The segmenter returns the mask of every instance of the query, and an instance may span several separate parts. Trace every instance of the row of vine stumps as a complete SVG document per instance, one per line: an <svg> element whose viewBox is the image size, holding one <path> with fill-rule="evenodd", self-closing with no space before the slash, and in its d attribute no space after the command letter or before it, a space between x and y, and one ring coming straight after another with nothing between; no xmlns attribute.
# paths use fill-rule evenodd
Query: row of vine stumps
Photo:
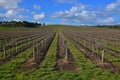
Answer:
<svg viewBox="0 0 120 80"><path fill-rule="evenodd" d="M107 69L114 73L119 74L120 72L120 67L112 63L105 58L103 57L102 59L102 56L98 54L95 52L94 52L88 48L81 44L79 42L76 38L76 37L65 33L65 34L72 42L78 49L84 53L84 55L92 61L99 67L103 69ZM103 60L104 58L104 62ZM103 50L104 52L104 49Z"/></svg>
<svg viewBox="0 0 120 80"><path fill-rule="evenodd" d="M22 71L24 71L31 70L31 69L39 67L43 60L44 60L45 56L46 55L49 48L55 36L55 33L50 35L46 38L45 38L42 40L38 42L33 42L36 44L34 45L33 46L33 51L31 56L30 54L30 56L22 65L19 70Z"/></svg>
<svg viewBox="0 0 120 80"><path fill-rule="evenodd" d="M77 65L75 64L75 60L70 50L67 45L67 41L64 36L60 31L58 35L58 39L57 52L57 60L56 69L60 71L68 70L66 71L71 70L76 70L77 69Z"/></svg>
<svg viewBox="0 0 120 80"><path fill-rule="evenodd" d="M114 73L120 73L120 69L119 66L116 65L109 61L105 58L99 54L95 52L94 48L92 51L88 46L87 48L87 40L86 43L81 44L79 41L80 40L82 41L82 38L74 34L62 32L58 31L59 32L55 32L48 33L44 36L32 35L30 36L25 38L25 40L21 38L19 41L16 41L17 43L13 45L8 44L10 45L1 44L4 46L1 46L0 51L3 51L4 55L3 54L4 58L0 60L0 65L2 65L9 61L14 57L28 49L32 47L33 51L31 55L25 60L19 68L19 71L24 71L31 70L31 69L39 67L42 63L52 42L54 39L55 35L58 33L58 37L57 48L57 53L56 55L57 59L56 63L55 70L62 71L68 71L72 70L75 71L81 69L76 65L74 57L71 51L67 45L67 38L81 51L82 51L83 54L97 65L97 67L99 67L103 69L107 69ZM110 52L115 56L116 56L120 57L120 55L119 53L106 48L102 48L104 54L104 51ZM12 49L12 48L14 48L13 52ZM13 40L12 43L10 44L13 44ZM85 40L83 41L84 43L85 41ZM19 47L20 46L22 47Z"/></svg>

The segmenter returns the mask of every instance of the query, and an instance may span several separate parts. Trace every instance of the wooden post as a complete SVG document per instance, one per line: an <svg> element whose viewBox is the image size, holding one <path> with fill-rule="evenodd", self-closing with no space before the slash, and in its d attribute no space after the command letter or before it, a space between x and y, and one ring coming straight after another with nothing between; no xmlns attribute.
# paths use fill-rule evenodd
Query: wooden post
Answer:
<svg viewBox="0 0 120 80"><path fill-rule="evenodd" d="M104 61L104 48L102 51L102 64Z"/></svg>
<svg viewBox="0 0 120 80"><path fill-rule="evenodd" d="M66 55L65 56L66 61L68 57L68 52L66 47L65 53Z"/></svg>
<svg viewBox="0 0 120 80"><path fill-rule="evenodd" d="M35 41L33 39L32 43L33 41L33 60L35 60Z"/></svg>
<svg viewBox="0 0 120 80"><path fill-rule="evenodd" d="M2 48L2 40L0 38L0 51Z"/></svg>
<svg viewBox="0 0 120 80"><path fill-rule="evenodd" d="M14 41L12 37L11 36L11 41L13 44Z"/></svg>
<svg viewBox="0 0 120 80"><path fill-rule="evenodd" d="M3 48L4 58L6 58L6 50L4 45Z"/></svg>
<svg viewBox="0 0 120 80"><path fill-rule="evenodd" d="M22 42L21 46L22 44L21 48L21 52L24 46L23 45L23 43L24 39L23 38Z"/></svg>
<svg viewBox="0 0 120 80"><path fill-rule="evenodd" d="M40 50L40 43L38 46L38 52L37 57L39 60Z"/></svg>
<svg viewBox="0 0 120 80"><path fill-rule="evenodd" d="M41 44L43 50L44 46L44 44L43 46L44 42L42 39Z"/></svg>
<svg viewBox="0 0 120 80"><path fill-rule="evenodd" d="M27 47L29 44L29 37L27 40Z"/></svg>
<svg viewBox="0 0 120 80"><path fill-rule="evenodd" d="M45 46L46 44L46 37L45 39Z"/></svg>
<svg viewBox="0 0 120 80"><path fill-rule="evenodd" d="M37 59L35 57L35 47L33 47L33 60Z"/></svg>
<svg viewBox="0 0 120 80"><path fill-rule="evenodd" d="M20 52L22 49L22 44L20 44ZM18 41L21 43L22 43L22 41Z"/></svg>
<svg viewBox="0 0 120 80"><path fill-rule="evenodd" d="M37 44L37 49L36 58L38 59L39 50L39 46Z"/></svg>
<svg viewBox="0 0 120 80"><path fill-rule="evenodd" d="M94 54L95 50L95 47L93 45L93 50L92 50Z"/></svg>
<svg viewBox="0 0 120 80"><path fill-rule="evenodd" d="M16 43L16 54L17 52L17 41Z"/></svg>

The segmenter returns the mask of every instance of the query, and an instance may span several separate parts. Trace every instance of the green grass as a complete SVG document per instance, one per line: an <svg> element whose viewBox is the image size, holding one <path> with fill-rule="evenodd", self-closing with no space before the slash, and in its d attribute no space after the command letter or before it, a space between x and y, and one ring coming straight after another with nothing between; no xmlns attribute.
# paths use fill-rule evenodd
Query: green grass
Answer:
<svg viewBox="0 0 120 80"><path fill-rule="evenodd" d="M79 70L75 71L59 71L55 70L55 68L57 60L56 56L57 50L58 33L57 32L56 36L53 41L49 49L45 58L38 68L35 68L31 70L23 72L19 72L18 70L21 65L29 56L32 52L32 48L30 48L24 52L18 55L13 59L7 63L1 66L0 67L0 80L119 80L120 78L120 74L114 74L109 71L110 70L105 70L98 67L92 61L85 57L85 56L81 51L76 48L74 44L73 45L69 39L68 39L67 43L71 51L72 52L75 59L75 62L78 67ZM0 28L0 31L7 31L7 29L8 28ZM19 30L17 29L9 28L8 29L9 30ZM86 30L88 28L85 28L82 30ZM115 57L114 60L116 60ZM77 27L76 29L78 29ZM21 28L20 30L22 30ZM25 30L27 30L26 28ZM57 31L57 28L56 29ZM91 29L92 31L92 28Z"/></svg>
<svg viewBox="0 0 120 80"><path fill-rule="evenodd" d="M11 48L7 50L6 51L6 55L7 55L11 52L12 52L16 50L16 46ZM28 45L26 44L28 43L22 43L24 44L19 44L21 45L17 46L17 50L18 50L24 46ZM1 52L0 55L0 59L2 59L4 55L3 56L3 52Z"/></svg>
<svg viewBox="0 0 120 80"><path fill-rule="evenodd" d="M75 61L78 66L80 70L78 71L65 71L59 72L61 71L54 71L52 66L52 69L51 67L50 69L51 65L48 66L48 65L45 66L44 64L42 68L41 66L40 70L37 70L37 72L32 74L35 74L31 76L30 80L48 80L46 79L53 80L109 80L107 79L112 80L119 80L120 76L120 75L117 75L112 73L108 70L104 70L100 68L96 67L96 65L94 63L84 56L84 54L80 51L69 41L68 40L68 45L72 52L75 58ZM46 57L46 61L47 59L49 57ZM54 62L53 63L55 66ZM43 63L46 64L48 63Z"/></svg>
<svg viewBox="0 0 120 80"><path fill-rule="evenodd" d="M107 60L119 66L120 66L120 57L116 57L111 54L112 53L105 52L105 56Z"/></svg>
<svg viewBox="0 0 120 80"><path fill-rule="evenodd" d="M14 27L4 26L0 26L0 31L28 31L37 30L41 28L33 28L21 27Z"/></svg>
<svg viewBox="0 0 120 80"><path fill-rule="evenodd" d="M120 76L120 75L114 74L109 72L111 71L108 70L104 70L100 68L96 67L96 66L92 61L85 57L85 55L80 51L68 40L68 45L72 52L74 56L75 60L76 63L79 69L78 71L58 71L54 70L56 64L57 58L56 60L57 46L57 36L56 36L50 47L50 49L49 49L47 54L44 60L40 66L40 67L35 70L32 73L32 70L27 72L17 73L15 77L16 80L22 80L20 79L25 80L109 80L107 79L112 80L119 80Z"/></svg>
<svg viewBox="0 0 120 80"><path fill-rule="evenodd" d="M68 41L68 45L72 52L74 56L76 64L79 66L80 70L78 73L82 80L109 80L107 79L112 80L119 80L120 76L120 75L114 74L112 73L108 70L104 70L100 68L96 67L96 65L87 58L85 57L83 53L76 48L70 41Z"/></svg>
<svg viewBox="0 0 120 80"><path fill-rule="evenodd" d="M9 62L1 66L0 67L0 79L7 80L5 79L9 80L8 79L12 80L13 79L15 75L17 70L24 61L30 56L32 52L32 48L27 49L25 52L23 52L17 56Z"/></svg>
<svg viewBox="0 0 120 80"><path fill-rule="evenodd" d="M21 49L23 46L28 46L26 45L32 44L33 40L29 40L31 41L24 43L17 46L17 50ZM7 50L6 51L6 55L7 55L11 52L16 51L16 46L15 46ZM4 55L3 56L3 52L0 52L0 59L2 59ZM39 37L41 38L34 39L37 40L42 39L44 37Z"/></svg>
<svg viewBox="0 0 120 80"><path fill-rule="evenodd" d="M6 31L14 29L13 27L6 27L0 26L0 31Z"/></svg>
<svg viewBox="0 0 120 80"><path fill-rule="evenodd" d="M44 61L42 63L37 69L33 69L29 71L23 72L19 72L15 75L15 79L17 80L21 80L21 79L25 80L29 79L27 80L38 80L36 79L40 78L40 80L45 80L42 78L47 78L44 76L48 76L46 75L50 73L48 72L52 72L54 69L55 64L56 66L56 57L57 43L57 36L59 35L56 35L48 51L46 56L45 57Z"/></svg>
<svg viewBox="0 0 120 80"><path fill-rule="evenodd" d="M112 49L112 50L120 52L120 48L115 47L111 46L107 46L107 48Z"/></svg>
<svg viewBox="0 0 120 80"><path fill-rule="evenodd" d="M58 39L58 35L57 33L49 49L45 58L43 62L39 68L40 69L38 69L34 72L33 72L31 76L30 74L30 80L38 80L36 79L44 80L48 78L50 76L56 76L54 75L55 71L54 73L54 68L56 64L57 58L56 60L57 46L57 39L58 41L57 37Z"/></svg>

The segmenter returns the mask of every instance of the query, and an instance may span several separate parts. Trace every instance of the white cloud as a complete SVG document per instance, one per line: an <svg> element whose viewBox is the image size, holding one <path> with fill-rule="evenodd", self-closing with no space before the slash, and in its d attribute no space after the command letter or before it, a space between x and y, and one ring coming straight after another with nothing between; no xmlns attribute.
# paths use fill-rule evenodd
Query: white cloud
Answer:
<svg viewBox="0 0 120 80"><path fill-rule="evenodd" d="M12 20L17 21L24 21L27 17L28 16L18 15Z"/></svg>
<svg viewBox="0 0 120 80"><path fill-rule="evenodd" d="M41 7L38 5L33 5L34 9L36 10L40 10Z"/></svg>
<svg viewBox="0 0 120 80"><path fill-rule="evenodd" d="M85 5L80 4L77 6L73 6L69 11L70 13L74 13L85 9Z"/></svg>
<svg viewBox="0 0 120 80"><path fill-rule="evenodd" d="M22 13L26 13L24 12L28 11L22 8L20 8L19 3L23 1L21 0L0 0L0 8L3 10L2 15L2 17L0 14L0 17L4 18L1 20L18 20L19 19L20 20L21 19L19 15Z"/></svg>
<svg viewBox="0 0 120 80"><path fill-rule="evenodd" d="M59 12L57 12L51 15L52 18L59 18L60 16L60 18L65 16L67 14L61 11ZM67 12L67 11L66 10L66 12Z"/></svg>
<svg viewBox="0 0 120 80"><path fill-rule="evenodd" d="M58 3L65 4L63 3L72 4L77 3L77 0L57 0Z"/></svg>
<svg viewBox="0 0 120 80"><path fill-rule="evenodd" d="M108 4L106 7L106 10L114 10L118 9L118 8L120 5L120 0L117 0L116 2Z"/></svg>
<svg viewBox="0 0 120 80"><path fill-rule="evenodd" d="M117 4L113 3L112 3L108 5L107 5L106 9L108 10L112 10L116 9Z"/></svg>
<svg viewBox="0 0 120 80"><path fill-rule="evenodd" d="M85 18L88 17L89 13L90 12L84 10L81 12L81 16Z"/></svg>
<svg viewBox="0 0 120 80"><path fill-rule="evenodd" d="M19 9L12 9L6 10L8 11L4 14L6 18L7 17L11 17L16 16L16 15L21 13L26 11L24 10L26 9L22 9L18 8Z"/></svg>
<svg viewBox="0 0 120 80"><path fill-rule="evenodd" d="M71 3L73 1L73 3L77 2L77 5L76 3L75 5L74 3L75 6L73 6L69 9L68 10L60 11L56 12L51 15L52 18L56 18L60 20L61 22L61 23L78 24L89 24L87 25L91 24L93 25L102 24L115 24L119 22L120 8L120 0L116 0L116 1L111 3L107 5L101 9L102 8L93 8L91 7L90 9L90 5L81 4L79 3L76 1L78 0L57 0L59 3Z"/></svg>
<svg viewBox="0 0 120 80"><path fill-rule="evenodd" d="M5 9L7 9L18 8L18 3L22 2L20 1L22 0L0 0L0 7L1 7Z"/></svg>
<svg viewBox="0 0 120 80"><path fill-rule="evenodd" d="M76 5L74 8L73 6L70 10L71 13L73 13L77 11L78 11L78 7Z"/></svg>
<svg viewBox="0 0 120 80"><path fill-rule="evenodd" d="M84 10L85 9L81 10L77 7L72 7L71 9L67 11L67 10L54 13L51 17L53 18L57 18L61 19L62 23L66 23L75 24L73 23L80 24L110 24L115 22L114 18L110 16L110 13L108 16L106 11L104 12L100 11L96 11Z"/></svg>
<svg viewBox="0 0 120 80"><path fill-rule="evenodd" d="M15 10L11 9L9 10L5 13L5 17L9 17L8 18L15 16L17 13Z"/></svg>
<svg viewBox="0 0 120 80"><path fill-rule="evenodd" d="M72 17L76 15L76 13L80 12L80 11L85 9L85 5L80 5L82 4L75 6L74 6L70 8L72 9L63 11L57 12L54 13L54 15L53 13L51 17L55 18L60 17L64 17L62 18L66 17L67 18Z"/></svg>
<svg viewBox="0 0 120 80"><path fill-rule="evenodd" d="M34 20L40 20L44 18L45 18L45 14L43 13L39 14L35 14L34 16Z"/></svg>
<svg viewBox="0 0 120 80"><path fill-rule="evenodd" d="M114 19L111 17L109 17L105 19L104 18L103 23L110 24L114 22Z"/></svg>
<svg viewBox="0 0 120 80"><path fill-rule="evenodd" d="M8 20L21 19L22 14L20 17L20 14L26 11L24 10L26 9L21 9L19 8L17 9L10 9L3 13L0 13L0 18L3 20L7 20L8 22Z"/></svg>

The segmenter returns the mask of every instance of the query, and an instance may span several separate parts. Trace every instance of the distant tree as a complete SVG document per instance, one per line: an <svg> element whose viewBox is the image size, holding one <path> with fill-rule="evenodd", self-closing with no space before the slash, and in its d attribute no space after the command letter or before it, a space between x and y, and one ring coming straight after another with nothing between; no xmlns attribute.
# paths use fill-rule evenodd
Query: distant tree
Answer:
<svg viewBox="0 0 120 80"><path fill-rule="evenodd" d="M19 22L15 21L9 21L11 22L6 21L2 21L1 20L0 25L4 26L13 27L36 27L41 26L41 23L37 24L39 23L35 22L37 23L25 21L17 21Z"/></svg>

